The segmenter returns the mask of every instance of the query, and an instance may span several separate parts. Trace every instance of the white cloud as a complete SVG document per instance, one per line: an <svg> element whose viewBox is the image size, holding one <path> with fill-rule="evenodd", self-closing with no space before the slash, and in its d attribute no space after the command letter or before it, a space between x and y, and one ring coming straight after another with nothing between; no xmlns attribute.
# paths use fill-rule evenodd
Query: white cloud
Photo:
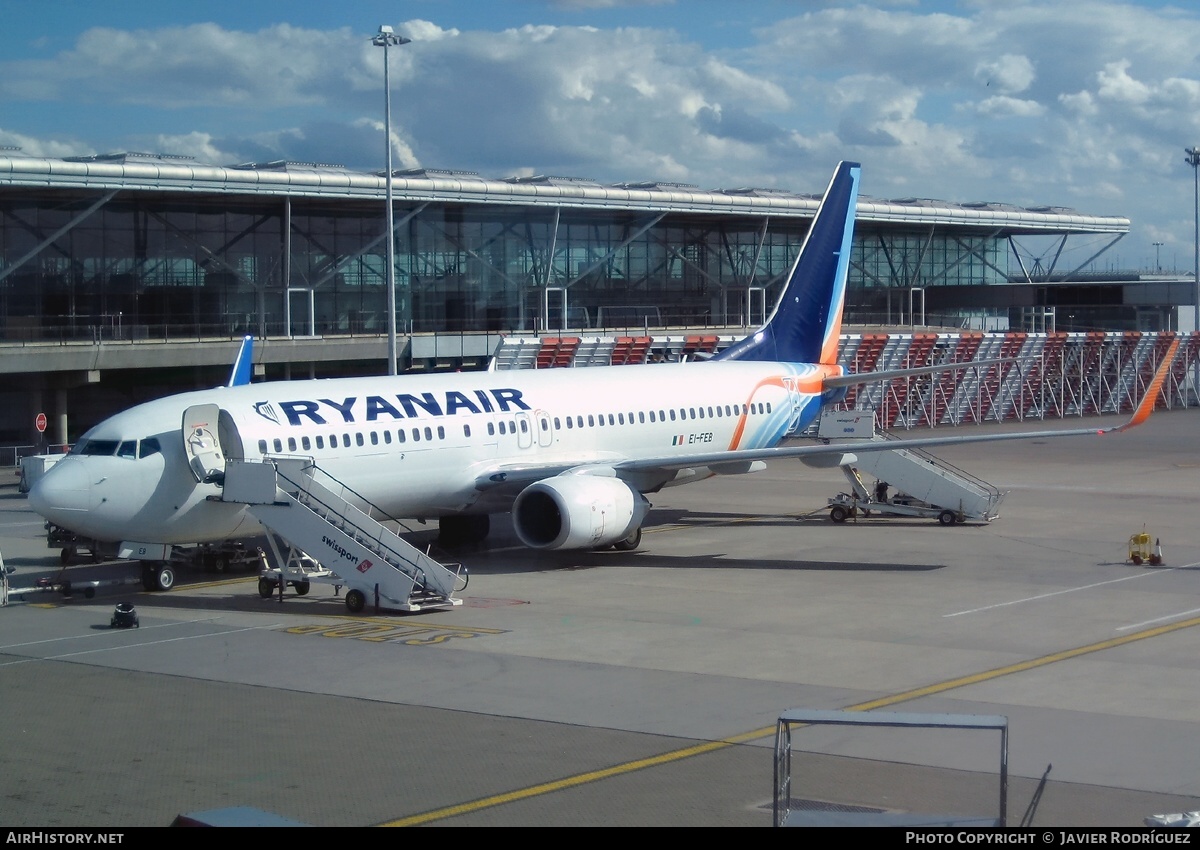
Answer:
<svg viewBox="0 0 1200 850"><path fill-rule="evenodd" d="M1000 94L1013 94L1027 90L1036 77L1035 64L1025 55L1007 54L994 60L981 62L975 71L975 78Z"/></svg>
<svg viewBox="0 0 1200 850"><path fill-rule="evenodd" d="M806 192L821 187L838 158L863 161L865 192L1077 206L1084 212L1123 213L1153 223L1190 203L1190 170L1182 165L1182 147L1200 140L1200 15L1189 9L1101 1L1056 3L1010 0L1004 4L968 3L930 14L922 4L777 4L755 8L756 21L780 10L799 14L726 40L733 17L693 30L714 7L681 6L674 29L547 24L532 7L525 25L471 29L459 21L413 20L393 25L413 42L391 51L393 148L397 164L470 169L493 177L521 173L564 173L613 180L662 178L715 185L780 185ZM70 153L156 145L222 161L286 158L336 162L372 170L382 168L382 51L370 45L370 33L282 24L245 32L211 23L156 29L98 27L57 49L48 41L27 59L0 60L0 98L11 144ZM607 0L558 3L582 24L614 18ZM1175 212L1157 230L1188 239Z"/></svg>
<svg viewBox="0 0 1200 850"><path fill-rule="evenodd" d="M38 157L57 158L93 155L98 151L84 142L41 139L27 134L11 131L0 126L0 145L19 148L19 154Z"/></svg>
<svg viewBox="0 0 1200 850"><path fill-rule="evenodd" d="M1047 110L1045 106L1035 101L1027 100L1004 96L996 96L987 98L976 105L976 110L979 114L992 118L1028 118L1037 117L1045 114Z"/></svg>

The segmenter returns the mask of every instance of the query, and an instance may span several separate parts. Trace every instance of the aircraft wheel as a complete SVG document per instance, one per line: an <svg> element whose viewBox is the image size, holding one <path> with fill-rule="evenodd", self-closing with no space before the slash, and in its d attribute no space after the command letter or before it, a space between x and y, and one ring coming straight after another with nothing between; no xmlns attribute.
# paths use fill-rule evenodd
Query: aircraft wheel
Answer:
<svg viewBox="0 0 1200 850"><path fill-rule="evenodd" d="M631 551L636 549L640 544L642 533L641 527L639 526L625 538L613 544L614 548L619 551Z"/></svg>
<svg viewBox="0 0 1200 850"><path fill-rule="evenodd" d="M353 589L347 592L345 599L346 606L351 613L358 613L362 611L366 604L366 596L361 590Z"/></svg>
<svg viewBox="0 0 1200 850"><path fill-rule="evenodd" d="M70 565L75 556L75 547L64 547L60 553L60 564L64 566Z"/></svg>
<svg viewBox="0 0 1200 850"><path fill-rule="evenodd" d="M215 572L221 574L227 573L229 571L230 559L228 555L221 554L216 556L213 561L213 567Z"/></svg>
<svg viewBox="0 0 1200 850"><path fill-rule="evenodd" d="M294 588L297 595L301 596L308 595L311 586L309 581L304 581L302 582L298 582L294 584Z"/></svg>
<svg viewBox="0 0 1200 850"><path fill-rule="evenodd" d="M272 580L261 576L258 583L258 591L261 598L265 599L270 598L275 591L276 583Z"/></svg>
<svg viewBox="0 0 1200 850"><path fill-rule="evenodd" d="M848 516L848 511L842 506L834 505L830 511L830 519L836 523L844 523Z"/></svg>
<svg viewBox="0 0 1200 850"><path fill-rule="evenodd" d="M953 525L956 521L956 516L954 512L948 509L940 512L937 518L939 523L944 526L948 526Z"/></svg>
<svg viewBox="0 0 1200 850"><path fill-rule="evenodd" d="M155 568L154 575L154 589L160 591L169 591L175 584L175 575L173 569L166 565Z"/></svg>
<svg viewBox="0 0 1200 850"><path fill-rule="evenodd" d="M96 592L94 587L89 587L84 589L84 595L86 599L90 599L94 598Z"/></svg>
<svg viewBox="0 0 1200 850"><path fill-rule="evenodd" d="M142 568L142 584L145 591L152 591L156 590L156 572L153 564L144 564Z"/></svg>

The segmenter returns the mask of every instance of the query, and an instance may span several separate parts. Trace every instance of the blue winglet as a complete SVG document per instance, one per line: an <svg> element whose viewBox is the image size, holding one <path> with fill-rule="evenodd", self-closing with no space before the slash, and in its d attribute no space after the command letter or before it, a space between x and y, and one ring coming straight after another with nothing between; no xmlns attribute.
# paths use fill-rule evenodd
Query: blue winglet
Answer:
<svg viewBox="0 0 1200 850"><path fill-rule="evenodd" d="M249 384L251 380L252 370L252 352L254 336L246 335L243 339L237 356L233 364L228 382L226 386L231 387Z"/></svg>

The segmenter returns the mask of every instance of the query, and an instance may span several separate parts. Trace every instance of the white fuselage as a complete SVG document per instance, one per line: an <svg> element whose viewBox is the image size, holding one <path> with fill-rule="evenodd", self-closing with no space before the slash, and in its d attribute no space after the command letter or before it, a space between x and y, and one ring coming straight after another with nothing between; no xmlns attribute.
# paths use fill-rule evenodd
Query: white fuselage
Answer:
<svg viewBox="0 0 1200 850"><path fill-rule="evenodd" d="M725 451L735 461L740 450L770 447L810 422L819 409L822 377L842 371L838 367L762 362L699 363L371 377L254 384L187 393L142 404L109 419L86 433L70 456L54 466L30 495L36 510L56 524L99 540L195 543L253 535L261 530L241 505L219 502L220 484L199 482L189 467L188 436L182 429L185 411L204 404L217 405L222 415L220 446L223 457L248 460L303 455L366 501L397 517L432 517L464 512L506 511L514 494L502 481L545 478L573 468L663 458L663 468L644 470L629 479L636 490L653 491L676 479L670 460Z"/></svg>

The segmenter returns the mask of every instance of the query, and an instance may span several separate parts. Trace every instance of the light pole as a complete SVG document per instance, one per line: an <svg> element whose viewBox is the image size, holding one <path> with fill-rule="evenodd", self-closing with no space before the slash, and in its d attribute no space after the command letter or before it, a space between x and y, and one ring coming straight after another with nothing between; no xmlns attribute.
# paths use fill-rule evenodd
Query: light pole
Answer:
<svg viewBox="0 0 1200 850"><path fill-rule="evenodd" d="M1154 242L1152 243L1156 250L1156 265L1155 269L1156 273L1161 273L1160 249L1166 243L1160 242Z"/></svg>
<svg viewBox="0 0 1200 850"><path fill-rule="evenodd" d="M384 53L386 176L385 175L386 197L385 226L386 230L386 261L385 280L387 299L388 375L397 375L397 357L395 270L393 221L393 177L390 108L390 79L388 55L388 47L410 43L410 39L395 35L392 26L381 25L378 34L372 38L372 45L383 47Z"/></svg>
<svg viewBox="0 0 1200 850"><path fill-rule="evenodd" d="M1200 146L1184 149L1187 155L1186 162L1193 167L1194 173L1195 223L1195 233L1194 244L1195 248L1194 261L1194 294L1195 298L1193 331L1200 331Z"/></svg>

